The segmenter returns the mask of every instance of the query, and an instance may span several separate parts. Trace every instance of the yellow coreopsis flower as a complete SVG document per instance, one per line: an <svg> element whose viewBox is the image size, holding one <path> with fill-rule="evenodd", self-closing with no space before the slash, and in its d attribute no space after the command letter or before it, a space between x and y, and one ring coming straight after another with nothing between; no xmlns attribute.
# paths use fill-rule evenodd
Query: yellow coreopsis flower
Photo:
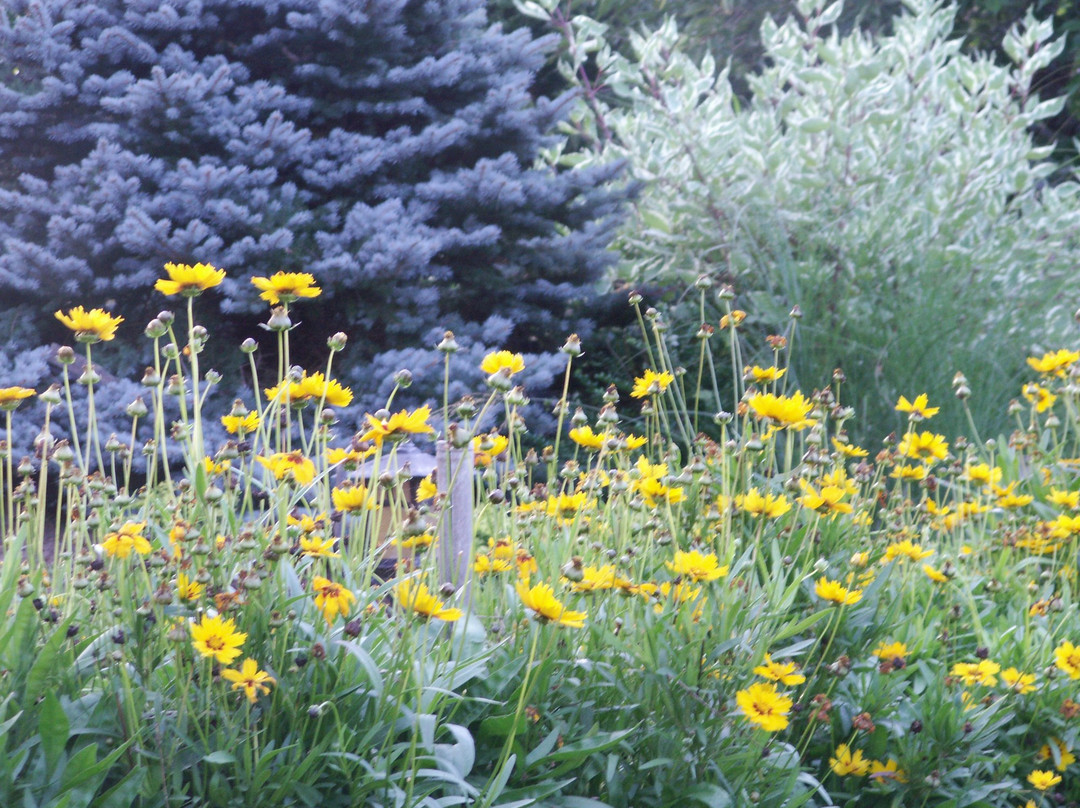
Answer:
<svg viewBox="0 0 1080 808"><path fill-rule="evenodd" d="M553 588L549 584L539 583L530 588L526 582L518 581L515 588L523 604L534 613L537 618L546 623L551 622L571 628L582 628L588 612L568 610L555 596Z"/></svg>
<svg viewBox="0 0 1080 808"><path fill-rule="evenodd" d="M767 493L762 495L756 487L752 487L745 495L738 495L735 499L736 507L754 516L775 519L785 514L791 509L791 505L784 495Z"/></svg>
<svg viewBox="0 0 1080 808"><path fill-rule="evenodd" d="M950 580L949 576L942 571L928 564L924 564L922 567L924 574L933 581L937 583L946 583Z"/></svg>
<svg viewBox="0 0 1080 808"><path fill-rule="evenodd" d="M914 562L927 558L936 552L932 549L925 549L920 545L911 541L909 538L904 540L890 544L886 548L882 563L889 563L899 558L906 558Z"/></svg>
<svg viewBox="0 0 1080 808"><path fill-rule="evenodd" d="M30 388L15 386L16 387L0 388L0 410L13 410L19 406L22 401L34 395L36 391Z"/></svg>
<svg viewBox="0 0 1080 808"><path fill-rule="evenodd" d="M1080 647L1074 646L1070 641L1064 641L1054 649L1055 663L1058 668L1068 674L1071 679L1076 679L1080 678Z"/></svg>
<svg viewBox="0 0 1080 808"><path fill-rule="evenodd" d="M165 279L157 279L154 288L166 296L180 294L186 297L197 296L207 289L215 287L222 283L226 274L224 270L219 270L208 264L200 263L193 265L166 263L164 268L169 277Z"/></svg>
<svg viewBox="0 0 1080 808"><path fill-rule="evenodd" d="M991 467L986 463L980 463L978 464L968 464L965 468L964 473L960 476L963 479L989 486L1000 482L1003 473L1001 468L997 467Z"/></svg>
<svg viewBox="0 0 1080 808"><path fill-rule="evenodd" d="M763 664L752 669L755 674L774 682L778 681L785 685L791 686L801 684L806 681L805 676L798 673L798 665L792 661L782 663L772 661L770 654L766 653Z"/></svg>
<svg viewBox="0 0 1080 808"><path fill-rule="evenodd" d="M368 428L360 437L360 441L371 441L380 446L385 440L394 441L403 439L408 435L434 433L435 429L426 422L431 414L430 406L424 405L411 413L404 409L385 419L379 419L370 414L365 415Z"/></svg>
<svg viewBox="0 0 1080 808"><path fill-rule="evenodd" d="M685 497L684 488L664 485L658 478L646 477L637 481L633 487L641 494L649 508L656 507L662 501L669 505L677 504L683 501Z"/></svg>
<svg viewBox="0 0 1080 808"><path fill-rule="evenodd" d="M509 448L509 441L507 437L497 433L493 432L474 437L472 442L474 451L474 466L487 468Z"/></svg>
<svg viewBox="0 0 1080 808"><path fill-rule="evenodd" d="M921 433L911 432L905 435L898 447L899 453L903 456L919 459L928 462L935 460L944 460L948 454L948 444L942 435L925 431Z"/></svg>
<svg viewBox="0 0 1080 808"><path fill-rule="evenodd" d="M426 619L436 619L448 622L456 621L463 616L462 610L455 608L445 608L444 603L431 594L426 584L410 578L403 580L397 584L394 590L395 598L401 606Z"/></svg>
<svg viewBox="0 0 1080 808"><path fill-rule="evenodd" d="M1022 391L1024 398L1034 405L1037 413L1043 413L1054 405L1058 397L1048 389L1040 385L1033 383L1023 384Z"/></svg>
<svg viewBox="0 0 1080 808"><path fill-rule="evenodd" d="M277 480L290 479L301 485L308 485L315 479L316 470L313 462L298 451L288 453L276 453L268 457L257 456L256 460L267 469L271 471Z"/></svg>
<svg viewBox="0 0 1080 808"><path fill-rule="evenodd" d="M372 446L362 451L352 449L334 448L328 449L324 455L328 464L332 465L345 464L346 469L356 469L361 462L374 455L377 451L377 447Z"/></svg>
<svg viewBox="0 0 1080 808"><path fill-rule="evenodd" d="M1057 351L1045 353L1042 357L1028 357L1027 362L1034 370L1045 375L1064 377L1067 369L1080 359L1080 351L1070 351L1063 348Z"/></svg>
<svg viewBox="0 0 1080 808"><path fill-rule="evenodd" d="M83 343L92 343L100 341L110 341L114 339L116 330L119 324L125 320L121 317L114 317L102 309L93 309L87 312L81 305L70 310L66 315L61 311L55 312L55 317L64 325L75 333L76 340Z"/></svg>
<svg viewBox="0 0 1080 808"><path fill-rule="evenodd" d="M432 473L421 479L417 487L416 502L422 502L434 498L438 492L437 486L433 479Z"/></svg>
<svg viewBox="0 0 1080 808"><path fill-rule="evenodd" d="M333 582L321 576L314 576L312 580L312 589L316 592L315 605L322 613L328 625L332 625L339 613L342 617L347 617L351 609L351 605L355 600L355 595L348 589L341 584Z"/></svg>
<svg viewBox="0 0 1080 808"><path fill-rule="evenodd" d="M1001 672L1001 678L1003 682L1009 689L1018 694L1025 695L1035 691L1035 686L1036 676L1033 674L1023 673L1013 666Z"/></svg>
<svg viewBox="0 0 1080 808"><path fill-rule="evenodd" d="M995 662L983 659L976 663L955 663L950 673L954 676L958 677L965 686L981 685L988 686L993 686L997 684L997 674L1000 670L1000 665Z"/></svg>
<svg viewBox="0 0 1080 808"><path fill-rule="evenodd" d="M870 761L865 759L861 750L856 750L853 754L847 744L841 744L836 748L834 757L830 757L829 764L831 769L837 776L845 776L849 775L864 776L870 771Z"/></svg>
<svg viewBox="0 0 1080 808"><path fill-rule="evenodd" d="M674 381L674 376L669 372L665 371L658 373L647 368L643 376L635 378L633 387L630 396L636 398L643 398L653 395L659 395L666 391Z"/></svg>
<svg viewBox="0 0 1080 808"><path fill-rule="evenodd" d="M855 589L850 590L838 582L829 580L824 576L817 581L815 588L816 595L824 600L843 605L853 605L859 602L863 596L861 590Z"/></svg>
<svg viewBox="0 0 1080 808"><path fill-rule="evenodd" d="M928 406L928 396L924 393L917 396L914 401L910 401L904 396L901 395L895 408L899 412L908 413L910 419L914 421L919 421L930 418L938 413L940 408Z"/></svg>
<svg viewBox="0 0 1080 808"><path fill-rule="evenodd" d="M335 509L348 512L374 508L378 507L378 500L370 494L366 486L362 485L351 485L332 489L332 501Z"/></svg>
<svg viewBox="0 0 1080 808"><path fill-rule="evenodd" d="M1061 776L1052 771L1044 770L1034 770L1027 777L1028 782L1036 789L1040 791L1045 791L1060 783L1062 780Z"/></svg>
<svg viewBox="0 0 1080 808"><path fill-rule="evenodd" d="M778 427L794 430L800 430L813 425L815 421L807 416L813 408L813 402L805 398L801 391L797 391L791 396L780 396L772 394L755 394L750 397L747 403L757 419L766 420Z"/></svg>
<svg viewBox="0 0 1080 808"><path fill-rule="evenodd" d="M1055 761L1055 768L1060 772L1064 772L1071 764L1076 762L1076 757L1065 743L1060 739L1055 737L1051 737L1050 741L1055 747L1051 748L1050 743L1044 744L1036 755L1036 759L1040 761Z"/></svg>
<svg viewBox="0 0 1080 808"><path fill-rule="evenodd" d="M247 634L237 631L235 623L232 619L224 620L219 616L212 617L204 615L199 623L192 623L190 629L194 649L205 658L212 658L222 664L228 664L241 654L240 648L247 639Z"/></svg>
<svg viewBox="0 0 1080 808"><path fill-rule="evenodd" d="M803 496L798 499L799 504L808 509L832 517L839 513L850 513L854 510L850 504L842 501L847 494L846 489L833 485L824 485L818 490L804 480L800 480L800 486L804 492Z"/></svg>
<svg viewBox="0 0 1080 808"><path fill-rule="evenodd" d="M251 704L255 703L260 693L265 694L270 692L269 686L277 683L267 672L259 670L257 662L253 659L247 658L242 664L240 670L230 669L221 670L221 677L232 684L232 690L242 690Z"/></svg>
<svg viewBox="0 0 1080 808"><path fill-rule="evenodd" d="M569 437L577 444L587 449L594 450L598 450L602 449L605 442L610 436L606 433L598 434L593 431L591 427L586 425L586 426L574 428L569 431Z"/></svg>
<svg viewBox="0 0 1080 808"><path fill-rule="evenodd" d="M133 522L127 522L116 531L108 533L102 542L102 548L109 556L126 559L133 551L140 555L147 555L153 551L149 542L142 534L146 526L146 522L137 523Z"/></svg>
<svg viewBox="0 0 1080 808"><path fill-rule="evenodd" d="M846 457L859 458L868 456L868 452L860 447L842 441L835 437L831 439L831 443L838 452Z"/></svg>
<svg viewBox="0 0 1080 808"><path fill-rule="evenodd" d="M900 783L907 783L906 773L902 770L898 768L898 762L894 759L890 759L886 762L875 760L870 761L869 777L873 779L883 780L890 779Z"/></svg>
<svg viewBox="0 0 1080 808"><path fill-rule="evenodd" d="M778 381L786 373L786 369L782 369L774 366L764 368L756 366L744 366L744 378L758 384L772 383Z"/></svg>
<svg viewBox="0 0 1080 808"><path fill-rule="evenodd" d="M258 429L260 422L259 412L251 411L243 415L226 415L221 417L221 423L229 434L238 434L242 435L253 432Z"/></svg>
<svg viewBox="0 0 1080 808"><path fill-rule="evenodd" d="M675 575L688 578L695 582L707 582L714 581L726 576L729 570L728 565L720 566L716 554L703 554L697 551L676 551L674 561L666 563L667 568Z"/></svg>
<svg viewBox="0 0 1080 808"><path fill-rule="evenodd" d="M299 539L299 544L302 555L315 558L338 558L339 554L334 549L335 539L331 538L327 539L321 539L315 536L302 535Z"/></svg>
<svg viewBox="0 0 1080 808"><path fill-rule="evenodd" d="M1074 491L1060 490L1056 488L1051 488L1050 493L1046 496L1047 501L1061 508L1075 510L1080 509L1080 491Z"/></svg>
<svg viewBox="0 0 1080 808"><path fill-rule="evenodd" d="M308 273L288 273L280 271L269 277L251 277L251 283L261 291L260 298L268 302L272 305L286 304L301 298L313 298L321 294L321 289L314 285L315 281L314 277Z"/></svg>
<svg viewBox="0 0 1080 808"><path fill-rule="evenodd" d="M504 350L486 354L481 364L481 369L484 373L493 374L506 370L509 377L526 369L523 355Z"/></svg>
<svg viewBox="0 0 1080 808"><path fill-rule="evenodd" d="M184 600L195 600L199 598L205 589L204 585L193 579L184 573L179 573L177 577L176 586L177 596Z"/></svg>
<svg viewBox="0 0 1080 808"><path fill-rule="evenodd" d="M929 476L929 472L925 465L897 465L890 474L890 477L900 480L905 480L918 482L924 480Z"/></svg>
<svg viewBox="0 0 1080 808"><path fill-rule="evenodd" d="M757 682L736 693L736 702L747 720L769 733L781 731L789 725L788 717L793 706L793 700L777 690L774 684Z"/></svg>
<svg viewBox="0 0 1080 808"><path fill-rule="evenodd" d="M905 643L899 641L890 643L886 643L882 641L872 653L881 660L896 660L894 659L906 660L909 651Z"/></svg>

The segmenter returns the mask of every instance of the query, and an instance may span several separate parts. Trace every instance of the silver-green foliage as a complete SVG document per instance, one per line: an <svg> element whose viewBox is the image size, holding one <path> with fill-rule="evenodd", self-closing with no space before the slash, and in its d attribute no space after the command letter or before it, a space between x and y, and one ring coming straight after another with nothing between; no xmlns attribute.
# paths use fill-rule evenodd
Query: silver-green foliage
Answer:
<svg viewBox="0 0 1080 808"><path fill-rule="evenodd" d="M1009 33L1003 47L1015 64L999 67L987 56L968 56L951 36L955 11L928 0L907 0L908 13L896 19L893 34L873 38L857 31L841 38L831 29L841 5L799 0L799 18L762 26L767 66L750 80L752 98L742 105L712 57L695 62L680 52L678 32L670 21L654 33L632 35L632 55L613 52L605 43L603 26L580 16L567 27L563 74L585 85L570 143L587 145L582 151L563 146L548 156L580 165L625 158L633 177L646 183L631 218L619 233L620 279L635 284L686 282L703 273L732 279L744 307L776 328L792 305L801 305L803 340L795 352L795 367L804 386L820 385L840 365L863 398L861 415L886 432L897 394L928 391L943 401L955 370L973 379L985 424L997 428L1027 351L1057 346L1076 300L1076 266L1080 257L1078 183L1050 160L1051 148L1034 146L1029 127L1061 110L1063 99L1041 100L1032 90L1032 77L1061 51L1062 41L1051 41L1052 24L1029 17ZM554 8L552 0L521 5L522 12L540 15Z"/></svg>

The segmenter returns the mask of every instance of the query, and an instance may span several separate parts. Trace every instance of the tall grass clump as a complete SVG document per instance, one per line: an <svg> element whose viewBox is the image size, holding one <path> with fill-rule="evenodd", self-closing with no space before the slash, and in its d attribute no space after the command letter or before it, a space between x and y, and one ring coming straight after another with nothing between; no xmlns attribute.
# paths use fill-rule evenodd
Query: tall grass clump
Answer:
<svg viewBox="0 0 1080 808"><path fill-rule="evenodd" d="M608 28L584 16L568 16L558 0L524 3L522 10L546 20L565 37L562 72L583 93L563 146L548 156L576 167L622 159L643 188L615 244L622 257L612 283L663 290L672 302L702 273L736 286L761 336L780 328L794 304L806 314L805 341L790 370L808 386L840 367L853 384L851 404L860 415L857 432L874 423L901 428L890 407L905 390L926 390L934 399L947 400L951 375L959 369L978 381L985 406L975 414L981 430L1005 430L1004 406L1022 376L1024 356L1062 338L1077 289L1073 269L1078 257L1077 184L1071 171L1049 160L1053 146L1035 146L1030 130L1061 110L1064 98L1039 99L1031 81L1063 49L1063 39L1052 40L1052 23L1028 17L1009 32L1002 45L1013 64L999 67L989 56L965 54L953 32L955 8L924 0L910 0L888 34L836 33L841 4L803 0L783 25L767 17L762 28L765 67L749 78L750 101L737 99L719 55L693 60L684 52L681 33L670 20L652 33L633 33L622 53L608 46ZM940 417L950 430L964 428L962 410L946 405Z"/></svg>
<svg viewBox="0 0 1080 808"><path fill-rule="evenodd" d="M198 313L225 276L212 266L174 264L154 287L177 304L144 327L156 357L143 400L128 416L151 424L145 486L133 481L125 439L104 438L67 404L72 383L93 395L95 367L124 321L99 307L59 311L85 362L73 380L75 350L63 347L55 388L0 387L6 443L0 467L0 727L0 805L110 806L538 806L803 805L1050 806L1078 799L1080 627L1075 591L1080 509L1078 455L1080 352L1063 346L1027 358L1028 380L1010 407L1012 434L983 442L936 431L942 400L909 389L892 404L904 426L873 450L852 440L849 384L838 374L816 391L795 386L789 360L808 323L795 317L757 346L731 289L720 289L721 317L696 326L696 361L676 366L670 344L687 329L631 294L648 360L633 377L580 407L567 396L574 367L589 346L573 334L563 342L564 382L548 447L527 449L522 355L496 350L480 362L486 388L409 410L393 404L411 374L399 370L390 399L350 436L336 420L354 393L334 378L347 334L334 334L319 368L293 367L296 315L321 289L307 272L251 278L267 303L274 355L260 364L243 344L257 382L250 398L211 416L200 355L211 338ZM418 481L400 461L403 442L438 439L457 461ZM48 418L24 458L10 442L12 415L36 394ZM457 368L457 341L448 331L438 345L447 389ZM958 409L969 414L979 383L951 378ZM451 535L464 489L474 534ZM51 419L71 419L71 442L51 438ZM212 419L231 435L219 446L205 437ZM692 291L701 307L713 292L704 281ZM175 397L180 418L163 417L166 398ZM705 399L725 405L704 421ZM184 462L166 462L173 445Z"/></svg>

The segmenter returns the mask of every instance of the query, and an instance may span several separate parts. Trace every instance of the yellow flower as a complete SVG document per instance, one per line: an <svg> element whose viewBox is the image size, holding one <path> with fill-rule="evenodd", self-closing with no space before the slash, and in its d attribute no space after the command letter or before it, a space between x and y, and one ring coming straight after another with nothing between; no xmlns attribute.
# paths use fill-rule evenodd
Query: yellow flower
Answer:
<svg viewBox="0 0 1080 808"><path fill-rule="evenodd" d="M335 448L328 449L325 453L326 462L330 465L336 465L344 463L346 469L354 470L358 468L359 464L376 453L377 448L372 446L367 449L360 451L351 449Z"/></svg>
<svg viewBox="0 0 1080 808"><path fill-rule="evenodd" d="M1053 744L1055 748L1051 748L1050 744L1044 744L1036 755L1036 759L1040 761L1052 760L1056 760L1055 767L1059 772L1064 772L1069 765L1076 762L1076 757L1062 740L1053 736L1050 740Z"/></svg>
<svg viewBox="0 0 1080 808"><path fill-rule="evenodd" d="M232 683L232 690L243 690L250 703L255 703L259 694L269 693L269 685L276 684L275 680L264 671L259 670L257 662L249 658L244 660L240 670L230 669L224 669L220 672L222 678Z"/></svg>
<svg viewBox="0 0 1080 808"><path fill-rule="evenodd" d="M1034 498L1031 494L1017 494L1013 492L1018 482L1014 481L1004 488L994 485L993 490L997 498L995 505L998 507L1007 509L1024 507L1032 503Z"/></svg>
<svg viewBox="0 0 1080 808"><path fill-rule="evenodd" d="M571 523L577 514L593 509L596 504L595 500L590 499L586 492L578 492L574 494L562 494L548 497L545 504L545 509L548 516L554 517L562 524Z"/></svg>
<svg viewBox="0 0 1080 808"><path fill-rule="evenodd" d="M261 291L260 298L274 305L292 302L300 298L313 298L321 294L321 289L314 285L315 281L313 276L308 273L288 273L279 271L270 277L251 277L251 283Z"/></svg>
<svg viewBox="0 0 1080 808"><path fill-rule="evenodd" d="M203 465L206 472L210 476L227 474L231 467L231 461L227 460L216 462L211 456L204 457Z"/></svg>
<svg viewBox="0 0 1080 808"><path fill-rule="evenodd" d="M434 433L435 429L426 422L431 413L430 407L425 405L410 413L404 409L386 419L378 419L369 413L365 416L368 427L367 431L360 436L359 441L372 441L377 445L381 446L384 440L396 441L403 439L409 434L417 434Z"/></svg>
<svg viewBox="0 0 1080 808"><path fill-rule="evenodd" d="M0 410L13 410L19 406L22 401L34 395L36 391L33 389L16 386L7 388L0 388Z"/></svg>
<svg viewBox="0 0 1080 808"><path fill-rule="evenodd" d="M997 467L992 468L986 463L970 464L966 467L961 478L988 486L998 483L1001 479L1003 473L1001 468Z"/></svg>
<svg viewBox="0 0 1080 808"><path fill-rule="evenodd" d="M332 501L335 509L348 512L369 509L375 509L378 505L376 498L369 494L367 487L363 485L349 485L345 487L332 489Z"/></svg>
<svg viewBox="0 0 1080 808"><path fill-rule="evenodd" d="M814 592L822 599L843 605L853 605L859 602L862 596L862 591L857 589L849 590L838 582L830 581L824 576L817 581Z"/></svg>
<svg viewBox="0 0 1080 808"><path fill-rule="evenodd" d="M394 539L395 546L401 549L424 549L432 546L436 540L436 536L430 532L423 532L423 533L400 537Z"/></svg>
<svg viewBox="0 0 1080 808"><path fill-rule="evenodd" d="M818 490L804 480L800 480L800 485L805 494L797 500L800 504L810 510L833 517L838 513L851 513L853 509L851 505L842 501L847 494L846 490L838 486L824 485Z"/></svg>
<svg viewBox="0 0 1080 808"><path fill-rule="evenodd" d="M481 364L481 369L484 373L493 374L506 370L508 377L525 370L523 355L504 350L486 354Z"/></svg>
<svg viewBox="0 0 1080 808"><path fill-rule="evenodd" d="M869 777L873 779L883 780L890 779L900 783L907 783L906 773L902 770L898 768L898 762L894 759L890 759L886 762L872 760L870 764Z"/></svg>
<svg viewBox="0 0 1080 808"><path fill-rule="evenodd" d="M1069 351L1063 348L1057 351L1045 353L1041 358L1029 357L1026 362L1035 370L1045 375L1051 375L1064 378L1066 369L1080 359L1080 351Z"/></svg>
<svg viewBox="0 0 1080 808"><path fill-rule="evenodd" d="M773 683L753 683L747 688L736 693L736 701L745 718L765 731L772 732L783 731L789 724L788 716L793 706L793 700L777 690Z"/></svg>
<svg viewBox="0 0 1080 808"><path fill-rule="evenodd" d="M992 686L998 684L996 675L1000 670L1000 664L987 660L981 660L977 663L955 663L950 674L959 678L965 686L979 685Z"/></svg>
<svg viewBox="0 0 1080 808"><path fill-rule="evenodd" d="M1051 408L1057 400L1057 396L1043 386L1033 383L1023 384L1022 391L1024 398L1034 405L1037 413L1042 413Z"/></svg>
<svg viewBox="0 0 1080 808"><path fill-rule="evenodd" d="M1040 791L1045 791L1060 783L1063 779L1058 775L1051 771L1041 770L1034 770L1027 777L1028 782L1036 789Z"/></svg>
<svg viewBox="0 0 1080 808"><path fill-rule="evenodd" d="M703 554L697 551L686 552L682 551L676 551L674 561L666 563L667 568L675 575L688 578L696 583L714 581L726 576L729 570L728 565L720 566L716 554Z"/></svg>
<svg viewBox="0 0 1080 808"><path fill-rule="evenodd" d="M509 445L509 441L507 437L494 432L473 437L474 459L474 466L487 468L500 456L506 451Z"/></svg>
<svg viewBox="0 0 1080 808"><path fill-rule="evenodd" d="M665 371L658 373L647 368L643 376L635 378L633 387L630 396L636 398L643 398L664 393L674 381L674 376L669 372Z"/></svg>
<svg viewBox="0 0 1080 808"><path fill-rule="evenodd" d="M944 460L948 453L948 444L942 435L932 433L928 431L920 433L911 432L905 435L898 447L899 453L903 456L919 459L928 462L935 460Z"/></svg>
<svg viewBox="0 0 1080 808"><path fill-rule="evenodd" d="M904 412L909 414L909 418L914 421L919 421L930 418L937 414L940 408L928 406L928 398L925 393L917 396L913 402L909 402L904 396L900 396L899 400L895 408L899 412Z"/></svg>
<svg viewBox="0 0 1080 808"><path fill-rule="evenodd" d="M909 539L904 540L890 544L886 548L882 563L888 563L902 557L910 560L916 562L933 555L935 551L931 549L924 550L921 545L914 543Z"/></svg>
<svg viewBox="0 0 1080 808"><path fill-rule="evenodd" d="M416 495L416 502L422 502L433 498L438 494L438 489L433 479L432 474L428 474L419 482Z"/></svg>
<svg viewBox="0 0 1080 808"><path fill-rule="evenodd" d="M809 413L813 408L813 402L805 398L801 391L796 391L793 396L779 396L772 394L753 394L748 401L748 406L759 420L767 420L778 427L796 430L800 430L813 425L815 420L808 418Z"/></svg>
<svg viewBox="0 0 1080 808"><path fill-rule="evenodd" d="M335 540L333 538L322 540L315 536L302 535L299 540L299 544L302 555L307 557L324 558L339 558L339 553L333 551Z"/></svg>
<svg viewBox="0 0 1080 808"><path fill-rule="evenodd" d="M853 755L847 744L840 744L835 751L835 756L830 758L829 763L831 769L838 776L845 776L849 775L864 776L870 771L870 762L864 758L861 750L856 750Z"/></svg>
<svg viewBox="0 0 1080 808"><path fill-rule="evenodd" d="M866 450L854 445L841 441L835 437L830 440L835 449L843 455L848 457L857 458L869 456Z"/></svg>
<svg viewBox="0 0 1080 808"><path fill-rule="evenodd" d="M587 449L594 450L599 450L603 448L604 442L608 439L609 435L605 433L601 434L595 434L590 426L584 426L571 429L568 436L577 444Z"/></svg>
<svg viewBox="0 0 1080 808"><path fill-rule="evenodd" d="M1069 491L1052 488L1047 496L1047 501L1061 508L1073 510L1080 509L1080 491Z"/></svg>
<svg viewBox="0 0 1080 808"><path fill-rule="evenodd" d="M146 526L145 522L138 523L127 522L117 531L108 533L102 542L102 548L109 556L125 559L134 551L140 555L148 555L152 550L150 543L142 534Z"/></svg>
<svg viewBox="0 0 1080 808"><path fill-rule="evenodd" d="M530 588L527 583L520 581L514 586L523 604L534 613L542 622L553 622L557 624L573 628L582 628L588 615L583 611L573 611L566 609L562 603L555 597L553 589L549 584L539 583Z"/></svg>
<svg viewBox="0 0 1080 808"><path fill-rule="evenodd" d="M192 623L190 629L194 649L205 658L212 658L222 664L228 664L241 654L240 648L247 639L247 633L238 632L232 619L224 620L219 616L212 617L204 615L199 623Z"/></svg>
<svg viewBox="0 0 1080 808"><path fill-rule="evenodd" d="M737 309L728 314L724 314L720 320L720 327L722 331L728 328L736 328L740 326L747 316L746 312L742 310Z"/></svg>
<svg viewBox="0 0 1080 808"><path fill-rule="evenodd" d="M312 402L321 402L330 407L345 407L351 403L353 396L351 389L343 386L335 379L326 380L322 371L309 375L305 371L299 381L282 383L263 391L269 400L289 404L294 407L302 407Z"/></svg>
<svg viewBox="0 0 1080 808"><path fill-rule="evenodd" d="M735 499L735 506L752 515L772 519L778 518L786 513L791 509L791 505L783 494L760 494L756 487L752 487L745 495L738 495Z"/></svg>
<svg viewBox="0 0 1080 808"><path fill-rule="evenodd" d="M434 618L448 622L456 621L463 616L462 610L455 608L445 608L443 602L431 594L426 584L422 582L415 582L412 578L403 580L394 588L395 596L399 604L416 614L428 619Z"/></svg>
<svg viewBox="0 0 1080 808"><path fill-rule="evenodd" d="M164 268L170 279L157 279L154 288L166 296L181 294L187 297L196 296L208 289L217 286L222 283L226 274L224 270L219 270L208 264L199 263L193 266L182 264L165 263Z"/></svg>
<svg viewBox="0 0 1080 808"><path fill-rule="evenodd" d="M190 578L184 573L179 573L177 577L176 588L178 597L184 600L197 600L204 591L204 585L195 580Z"/></svg>
<svg viewBox="0 0 1080 808"><path fill-rule="evenodd" d="M1074 646L1071 642L1065 641L1055 648L1055 663L1057 667L1068 674L1071 679L1076 679L1080 678L1080 647Z"/></svg>
<svg viewBox="0 0 1080 808"><path fill-rule="evenodd" d="M670 505L680 503L685 499L684 489L680 487L670 487L662 483L658 478L646 477L637 481L634 485L635 490L641 493L648 508L656 507L661 501Z"/></svg>
<svg viewBox="0 0 1080 808"><path fill-rule="evenodd" d="M1025 695L1032 692L1036 689L1034 685L1036 678L1034 674L1023 673L1014 667L1011 667L1001 672L1001 677L1004 684L1011 690L1021 695Z"/></svg>
<svg viewBox="0 0 1080 808"><path fill-rule="evenodd" d="M881 642L872 654L882 660L891 660L898 659L905 660L909 652L905 643L897 641L888 644Z"/></svg>
<svg viewBox="0 0 1080 808"><path fill-rule="evenodd" d="M312 580L312 588L316 592L315 605L322 613L328 625L332 625L337 616L347 617L351 609L351 604L356 601L354 594L341 584L333 582L321 576L314 576Z"/></svg>
<svg viewBox="0 0 1080 808"><path fill-rule="evenodd" d="M315 478L316 470L313 462L298 451L288 453L276 453L268 457L257 456L256 460L267 469L271 471L277 480L290 479L301 485L310 484Z"/></svg>
<svg viewBox="0 0 1080 808"><path fill-rule="evenodd" d="M798 685L806 681L804 676L797 673L798 667L796 663L792 661L781 663L772 661L770 654L766 653L763 665L753 668L754 673L774 682L778 681L785 685Z"/></svg>
<svg viewBox="0 0 1080 808"><path fill-rule="evenodd" d="M226 415L221 417L221 422L229 434L245 434L253 432L257 430L260 423L260 417L258 412L251 411L243 415Z"/></svg>
<svg viewBox="0 0 1080 808"><path fill-rule="evenodd" d="M898 465L890 474L891 478L902 480L921 481L927 478L929 473L926 467L921 465Z"/></svg>
<svg viewBox="0 0 1080 808"><path fill-rule="evenodd" d="M776 382L786 373L786 369L781 369L774 366L764 368L756 366L746 366L744 369L744 377L754 383L760 384Z"/></svg>
<svg viewBox="0 0 1080 808"><path fill-rule="evenodd" d="M924 564L922 567L923 572L933 581L937 583L947 583L950 579L948 575L934 567L928 564Z"/></svg>
<svg viewBox="0 0 1080 808"><path fill-rule="evenodd" d="M498 573L507 572L514 568L512 560L502 558L494 557L488 554L480 553L475 557L473 568L474 572L481 577L490 573Z"/></svg>
<svg viewBox="0 0 1080 808"><path fill-rule="evenodd" d="M114 339L116 330L119 324L124 321L122 317L114 317L101 309L85 310L81 305L69 310L67 316L60 311L55 312L55 316L61 323L74 332L79 342L92 343L99 341L110 341Z"/></svg>

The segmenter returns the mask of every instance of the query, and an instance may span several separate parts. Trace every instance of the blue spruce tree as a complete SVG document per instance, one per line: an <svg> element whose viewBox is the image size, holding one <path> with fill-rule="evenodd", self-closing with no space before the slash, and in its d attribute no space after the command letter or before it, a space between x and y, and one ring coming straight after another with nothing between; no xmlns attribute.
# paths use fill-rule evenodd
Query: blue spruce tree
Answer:
<svg viewBox="0 0 1080 808"><path fill-rule="evenodd" d="M529 89L549 42L487 24L482 0L9 0L0 12L0 296L0 345L8 358L42 343L70 340L50 314L63 305L109 306L128 319L121 331L142 352L141 326L167 302L148 291L165 262L212 263L231 272L217 299L223 316L208 323L215 341L234 346L266 312L247 278L279 271L313 272L325 295L301 308L304 342L323 354L326 336L341 329L352 337L346 379L364 393L383 381L388 364L410 348L428 348L445 327L483 346L551 353L568 332L590 330L584 302L609 257L605 249L618 198L604 188L613 171L557 172L535 165L535 157L569 104L569 97L533 100ZM34 384L43 364L39 350L30 362L14 362L11 383Z"/></svg>

